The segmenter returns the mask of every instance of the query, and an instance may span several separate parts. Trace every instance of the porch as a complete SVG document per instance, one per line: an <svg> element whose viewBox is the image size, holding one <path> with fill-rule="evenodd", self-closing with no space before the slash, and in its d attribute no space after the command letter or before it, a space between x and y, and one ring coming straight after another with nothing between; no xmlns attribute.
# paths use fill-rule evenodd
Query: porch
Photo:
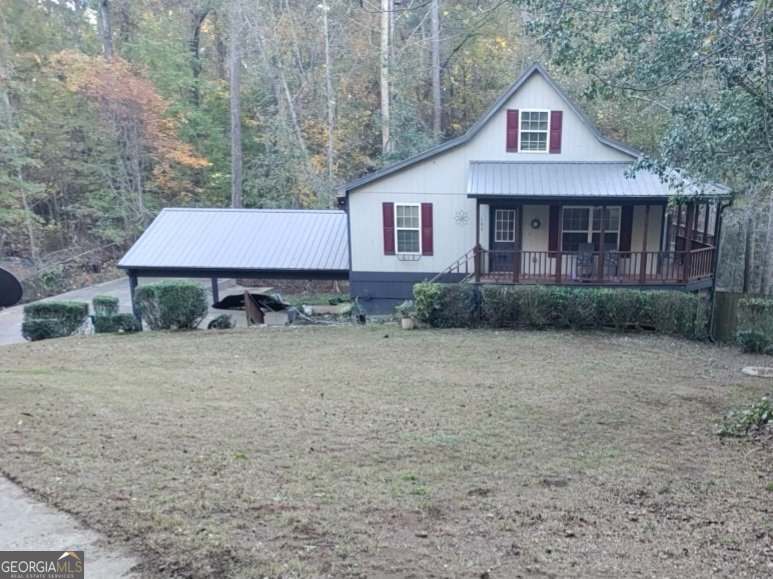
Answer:
<svg viewBox="0 0 773 579"><path fill-rule="evenodd" d="M449 274L458 280L459 276L476 283L497 284L555 284L566 285L682 287L689 290L710 287L713 280L717 253L715 243L719 233L721 200L694 200L669 207L662 198L653 203L648 200L566 200L543 205L531 205L533 200L495 200L478 198L476 202L476 217L479 224L475 246L436 278ZM542 235L537 232L542 226L537 217L524 225L534 213L548 215L548 225ZM533 230L524 235L525 226Z"/></svg>
<svg viewBox="0 0 773 579"><path fill-rule="evenodd" d="M721 224L721 207L727 202L729 191L723 188L681 191L676 204L672 191L654 174L645 172L629 175L630 164L617 163L582 163L472 162L467 196L475 201L475 245L444 272L479 283L681 287L687 290L712 286L717 255L716 244Z"/></svg>
<svg viewBox="0 0 773 579"><path fill-rule="evenodd" d="M479 249L477 256L472 250L473 279L478 283L592 285L697 285L713 278L714 250L713 246L687 251L659 251L645 252L595 251L589 252L511 251Z"/></svg>

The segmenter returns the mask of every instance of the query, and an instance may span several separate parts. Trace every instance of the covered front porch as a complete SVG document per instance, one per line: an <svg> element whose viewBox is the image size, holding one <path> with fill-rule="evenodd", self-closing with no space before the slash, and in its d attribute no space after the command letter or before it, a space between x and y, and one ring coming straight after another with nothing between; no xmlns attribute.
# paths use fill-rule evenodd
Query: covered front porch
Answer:
<svg viewBox="0 0 773 579"><path fill-rule="evenodd" d="M693 192L674 199L655 176L630 178L618 164L573 164L473 163L468 195L476 201L476 245L446 272L466 275L470 281L481 283L587 285L604 286L649 286L699 289L712 286L717 255L716 243L721 222L721 208L727 197L725 191Z"/></svg>

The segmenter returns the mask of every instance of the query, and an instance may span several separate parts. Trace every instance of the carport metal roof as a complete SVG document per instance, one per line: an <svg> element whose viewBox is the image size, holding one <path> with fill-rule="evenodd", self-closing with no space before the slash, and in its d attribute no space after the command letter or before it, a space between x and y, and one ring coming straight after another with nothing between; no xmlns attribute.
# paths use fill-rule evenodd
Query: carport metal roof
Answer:
<svg viewBox="0 0 773 579"><path fill-rule="evenodd" d="M118 266L134 276L223 277L258 277L347 279L349 267L348 235L347 218L345 212L329 210L167 208L163 210L119 262Z"/></svg>

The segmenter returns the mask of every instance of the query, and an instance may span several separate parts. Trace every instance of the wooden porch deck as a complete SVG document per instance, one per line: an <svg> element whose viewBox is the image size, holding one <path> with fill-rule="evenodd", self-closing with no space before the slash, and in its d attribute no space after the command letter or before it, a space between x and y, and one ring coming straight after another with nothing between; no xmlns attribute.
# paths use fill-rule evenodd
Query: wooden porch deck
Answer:
<svg viewBox="0 0 773 579"><path fill-rule="evenodd" d="M715 247L704 247L689 251L621 252L617 251L595 252L587 254L541 251L496 251L474 248L436 277L435 281L441 280L444 274L462 275L469 281L486 284L551 284L581 286L585 285L626 286L666 286L687 285L713 279Z"/></svg>

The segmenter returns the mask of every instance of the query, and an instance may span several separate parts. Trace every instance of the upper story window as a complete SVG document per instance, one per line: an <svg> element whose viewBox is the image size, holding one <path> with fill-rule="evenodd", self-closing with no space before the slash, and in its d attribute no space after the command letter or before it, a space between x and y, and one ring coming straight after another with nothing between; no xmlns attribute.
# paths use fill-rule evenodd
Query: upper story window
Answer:
<svg viewBox="0 0 773 579"><path fill-rule="evenodd" d="M410 253L417 254L421 252L420 239L421 237L420 208L418 204L395 204L395 226L396 248L397 253Z"/></svg>
<svg viewBox="0 0 773 579"><path fill-rule="evenodd" d="M521 152L548 152L549 118L549 111L545 110L522 110L520 114L520 121L519 140Z"/></svg>

